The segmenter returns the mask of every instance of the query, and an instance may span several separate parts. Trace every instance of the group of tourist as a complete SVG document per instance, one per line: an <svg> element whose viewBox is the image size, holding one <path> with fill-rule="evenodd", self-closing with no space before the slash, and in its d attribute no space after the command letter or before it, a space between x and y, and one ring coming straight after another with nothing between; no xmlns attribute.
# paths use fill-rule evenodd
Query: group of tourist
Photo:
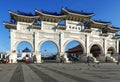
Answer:
<svg viewBox="0 0 120 82"><path fill-rule="evenodd" d="M9 63L9 58L0 58L0 63L5 63L3 64L8 63Z"/></svg>

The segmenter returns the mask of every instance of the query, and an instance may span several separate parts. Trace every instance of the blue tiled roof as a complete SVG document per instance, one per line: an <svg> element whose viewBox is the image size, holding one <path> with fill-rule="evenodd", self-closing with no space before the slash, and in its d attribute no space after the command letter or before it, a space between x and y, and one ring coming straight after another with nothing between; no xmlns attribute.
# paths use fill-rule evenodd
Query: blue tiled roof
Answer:
<svg viewBox="0 0 120 82"><path fill-rule="evenodd" d="M14 12L20 15L31 16L36 16L31 13L32 12L28 13L22 12L20 11L16 11L18 12Z"/></svg>
<svg viewBox="0 0 120 82"><path fill-rule="evenodd" d="M120 29L120 27L117 27L111 26L111 28L116 29Z"/></svg>
<svg viewBox="0 0 120 82"><path fill-rule="evenodd" d="M112 23L108 21L108 22L103 21L99 20L94 20L95 22L104 23Z"/></svg>
<svg viewBox="0 0 120 82"><path fill-rule="evenodd" d="M41 12L46 14L58 16L64 15L63 14L55 12L50 12L41 10Z"/></svg>
<svg viewBox="0 0 120 82"><path fill-rule="evenodd" d="M85 15L91 15L95 13L89 13L81 11L77 11L66 8L64 8L68 11L74 13Z"/></svg>
<svg viewBox="0 0 120 82"><path fill-rule="evenodd" d="M31 50L26 47L23 51L22 49L22 52L31 52Z"/></svg>

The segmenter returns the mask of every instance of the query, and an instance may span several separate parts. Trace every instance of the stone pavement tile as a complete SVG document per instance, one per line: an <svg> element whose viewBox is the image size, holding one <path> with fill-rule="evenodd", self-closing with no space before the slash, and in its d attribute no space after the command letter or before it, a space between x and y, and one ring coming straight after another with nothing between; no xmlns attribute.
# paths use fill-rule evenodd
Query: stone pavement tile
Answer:
<svg viewBox="0 0 120 82"><path fill-rule="evenodd" d="M38 65L41 67L49 70L60 74L64 76L72 79L78 82L81 82L79 81L84 82L91 82L91 81L85 78L82 78L72 74L71 72L71 74L67 72L65 72L67 71L63 69L62 71L57 68L57 69L52 67L51 65L50 68L48 64L48 66L43 66L43 63L42 65ZM74 74L74 69L73 72Z"/></svg>
<svg viewBox="0 0 120 82"><path fill-rule="evenodd" d="M25 81L26 82L43 82L39 77L39 76L32 71L26 64L22 64L24 77Z"/></svg>
<svg viewBox="0 0 120 82"><path fill-rule="evenodd" d="M120 73L120 66L115 64L116 63L107 64L106 62L105 64L103 63L99 65L91 64L91 66L89 66L85 64L39 64L39 65L47 67L51 69L52 69L64 72L68 74L70 74L74 76L77 76L82 78L87 79L93 82L119 82L120 78L119 80L120 76L119 77ZM115 75L110 75L113 74Z"/></svg>
<svg viewBox="0 0 120 82"><path fill-rule="evenodd" d="M76 82L76 81L70 78L68 78L60 74L55 72L55 70L53 73L53 71L42 68L41 67L34 64L32 64L32 65L43 72L47 74L53 78L59 81L60 82Z"/></svg>
<svg viewBox="0 0 120 82"><path fill-rule="evenodd" d="M0 72L0 82L9 82L17 66L15 65L17 64L0 64L1 69Z"/></svg>
<svg viewBox="0 0 120 82"><path fill-rule="evenodd" d="M46 74L40 70L29 64L28 66L33 70L31 71L33 71L45 82L59 82L57 80Z"/></svg>
<svg viewBox="0 0 120 82"><path fill-rule="evenodd" d="M24 82L24 79L23 72L21 64L20 65L18 62L17 67L14 72L10 80L10 82Z"/></svg>
<svg viewBox="0 0 120 82"><path fill-rule="evenodd" d="M17 72L22 72L23 70L24 82L51 82L50 80L51 78L53 79L57 79L55 80L53 81L56 82L54 81L58 82L80 82L80 80L75 80L74 76L75 77L87 79L93 82L119 82L120 80L120 65L116 65L115 63L102 63L98 65L91 64L91 66L89 66L86 64L62 64L51 63L47 64L31 64L29 65L34 66L31 68L28 66L29 64L21 64L21 66ZM9 82L15 71L18 64L0 64L0 82ZM47 79L43 81L43 78L45 79ZM74 80L72 79L70 78L74 78ZM19 73L18 76L16 77L19 77ZM84 82L86 81L81 81ZM49 79L48 77L49 75Z"/></svg>

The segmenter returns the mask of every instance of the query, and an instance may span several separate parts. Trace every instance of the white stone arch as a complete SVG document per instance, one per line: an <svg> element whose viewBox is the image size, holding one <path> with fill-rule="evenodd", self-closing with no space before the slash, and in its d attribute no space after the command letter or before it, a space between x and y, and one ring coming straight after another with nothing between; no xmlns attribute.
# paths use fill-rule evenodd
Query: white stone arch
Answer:
<svg viewBox="0 0 120 82"><path fill-rule="evenodd" d="M40 47L41 49L42 44L48 41L49 41L56 45L58 52L58 54L60 50L58 44L55 40L42 40L41 42L40 40L37 46L37 51L40 52Z"/></svg>
<svg viewBox="0 0 120 82"><path fill-rule="evenodd" d="M101 54L103 54L104 51L103 50L102 44L98 43L91 43L89 46L89 51L90 51L93 45L97 45L100 49L101 50Z"/></svg>
<svg viewBox="0 0 120 82"><path fill-rule="evenodd" d="M112 47L113 49L113 54L115 54L116 50L116 48L112 46L107 46L107 51L108 53L108 49Z"/></svg>
<svg viewBox="0 0 120 82"><path fill-rule="evenodd" d="M28 40L16 40L18 41L13 41L15 42L11 44L11 52L9 54L11 55L9 57L10 63L17 63L17 51L16 53L18 45L22 42L26 42L30 44L32 48L33 51L34 49L34 45L32 41Z"/></svg>
<svg viewBox="0 0 120 82"><path fill-rule="evenodd" d="M65 49L68 43L70 43L72 41L76 41L80 43L83 50L83 55L86 51L85 44L82 40L74 39L70 39L66 41L65 42L63 46L64 47L64 51L65 53Z"/></svg>
<svg viewBox="0 0 120 82"><path fill-rule="evenodd" d="M108 49L108 48L112 47L115 51L116 48L112 46L107 46L107 51Z"/></svg>
<svg viewBox="0 0 120 82"><path fill-rule="evenodd" d="M13 49L11 50L16 50L19 44L23 42L26 42L31 45L33 52L34 50L34 46L32 42L30 41L24 40L20 40L22 41L16 41L13 46Z"/></svg>

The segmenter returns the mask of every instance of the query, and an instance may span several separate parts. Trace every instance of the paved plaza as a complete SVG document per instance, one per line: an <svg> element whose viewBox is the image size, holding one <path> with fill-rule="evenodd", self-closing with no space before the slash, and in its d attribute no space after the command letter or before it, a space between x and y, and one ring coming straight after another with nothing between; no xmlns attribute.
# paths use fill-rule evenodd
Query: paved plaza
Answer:
<svg viewBox="0 0 120 82"><path fill-rule="evenodd" d="M63 63L53 63L35 64L27 64L19 63L17 64L0 64L0 82L120 82L120 65L118 65L114 63L106 63L94 64L90 64L90 66L86 65L88 64L82 63L65 64Z"/></svg>

